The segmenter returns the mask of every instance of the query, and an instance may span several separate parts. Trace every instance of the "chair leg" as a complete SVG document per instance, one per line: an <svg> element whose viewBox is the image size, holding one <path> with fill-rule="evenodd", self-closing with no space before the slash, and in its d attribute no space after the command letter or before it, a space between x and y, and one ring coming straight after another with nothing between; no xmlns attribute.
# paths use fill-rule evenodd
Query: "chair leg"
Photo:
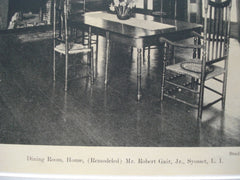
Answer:
<svg viewBox="0 0 240 180"><path fill-rule="evenodd" d="M204 91L204 81L201 80L200 87L199 99L198 104L198 112L197 119L200 124L202 117L203 105Z"/></svg>
<svg viewBox="0 0 240 180"><path fill-rule="evenodd" d="M94 65L94 78L98 77L97 76L97 70L98 56L98 51L99 47L98 43L99 39L99 35L97 34L96 33L97 38L96 36L96 51L95 56L96 54Z"/></svg>
<svg viewBox="0 0 240 180"><path fill-rule="evenodd" d="M145 46L142 51L142 57L144 63L145 61L145 49L146 51Z"/></svg>
<svg viewBox="0 0 240 180"><path fill-rule="evenodd" d="M226 98L226 94L227 80L227 73L225 72L223 77L223 81L222 94L222 109L225 110L225 104Z"/></svg>
<svg viewBox="0 0 240 180"><path fill-rule="evenodd" d="M197 49L195 47L193 50L193 58L194 60L197 56ZM198 38L196 37L194 37L194 45L198 45Z"/></svg>
<svg viewBox="0 0 240 180"><path fill-rule="evenodd" d="M133 58L133 46L131 46L131 61Z"/></svg>
<svg viewBox="0 0 240 180"><path fill-rule="evenodd" d="M142 69L141 71L142 65L142 58L143 60L142 56L142 52L140 51L143 51L143 48L137 48L137 100L140 101L141 99L142 94L141 93L141 79Z"/></svg>
<svg viewBox="0 0 240 180"><path fill-rule="evenodd" d="M164 93L165 78L165 70L166 72L165 65L167 63L163 62L162 74L161 85L161 90L160 94L161 92L160 96L160 100L163 101Z"/></svg>
<svg viewBox="0 0 240 180"><path fill-rule="evenodd" d="M163 53L163 57L162 70L162 74L161 85L161 89L160 100L163 101L164 93L165 78L166 69L167 55L168 47L167 43L164 44Z"/></svg>
<svg viewBox="0 0 240 180"><path fill-rule="evenodd" d="M170 53L172 61L171 63L173 64L176 64L176 61L174 53L175 55L175 47L173 45L171 48L171 53L170 51L171 55Z"/></svg>
<svg viewBox="0 0 240 180"><path fill-rule="evenodd" d="M98 47L99 36L100 35L96 34L96 60L98 57L98 49L99 45Z"/></svg>
<svg viewBox="0 0 240 180"><path fill-rule="evenodd" d="M148 64L150 64L150 52L151 48L152 47L148 46L148 57L147 55L148 59Z"/></svg>
<svg viewBox="0 0 240 180"><path fill-rule="evenodd" d="M56 81L56 74L55 76L56 72L56 53L54 49L53 56L53 81Z"/></svg>
<svg viewBox="0 0 240 180"><path fill-rule="evenodd" d="M91 73L91 82L93 85L94 79L94 64L93 60L94 62L93 53L93 47L91 47L91 53L90 51L91 55L90 65Z"/></svg>
<svg viewBox="0 0 240 180"><path fill-rule="evenodd" d="M109 48L110 50L110 45L109 32L106 32L106 51L105 66L105 80L104 81L105 87L107 87L108 81L108 70L109 62L110 52Z"/></svg>
<svg viewBox="0 0 240 180"><path fill-rule="evenodd" d="M65 91L67 91L68 87L68 54L66 54L65 57Z"/></svg>
<svg viewBox="0 0 240 180"><path fill-rule="evenodd" d="M85 32L86 31L82 30L82 35L81 33L82 37L81 36L82 39L82 44L85 45Z"/></svg>

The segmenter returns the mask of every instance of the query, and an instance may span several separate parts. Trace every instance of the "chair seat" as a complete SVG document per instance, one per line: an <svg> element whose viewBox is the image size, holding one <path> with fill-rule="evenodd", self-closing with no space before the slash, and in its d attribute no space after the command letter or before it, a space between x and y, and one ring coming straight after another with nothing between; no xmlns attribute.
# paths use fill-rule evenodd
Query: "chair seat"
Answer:
<svg viewBox="0 0 240 180"><path fill-rule="evenodd" d="M173 72L182 74L191 76L192 77L199 79L201 78L201 73L193 72L182 68L181 64L183 63L176 63L177 64L170 65L166 67L166 69ZM206 80L217 76L222 74L226 71L223 68L215 65L213 65L213 71L208 73L207 72L206 79ZM190 60L188 61L184 61L184 63L187 62L187 63L190 62L188 63L196 62L200 63L200 60Z"/></svg>
<svg viewBox="0 0 240 180"><path fill-rule="evenodd" d="M91 52L91 48L88 48L88 46L85 46L81 44L74 43L73 45L72 43L70 50L69 48L68 54L74 54L86 52ZM65 44L63 43L61 43L55 47L54 49L57 53L58 52L62 54L65 54Z"/></svg>

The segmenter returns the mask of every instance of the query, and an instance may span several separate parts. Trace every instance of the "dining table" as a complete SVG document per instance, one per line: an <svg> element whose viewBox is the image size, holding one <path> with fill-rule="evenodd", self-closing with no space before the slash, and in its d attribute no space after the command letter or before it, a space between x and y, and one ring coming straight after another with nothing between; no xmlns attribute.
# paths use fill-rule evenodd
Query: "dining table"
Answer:
<svg viewBox="0 0 240 180"><path fill-rule="evenodd" d="M105 50L106 56L105 60L104 81L105 85L109 84L108 83L108 70L110 51L110 41L120 43L133 48L133 47L137 49L137 100L139 101L142 96L141 84L142 68L142 54L145 47L155 46L159 46L160 43L159 38L161 37L165 37L172 41L176 41L188 38L193 36L193 31L201 33L202 29L202 25L185 21L183 21L156 16L141 14L137 13L133 14L131 18L126 20L122 20L118 19L116 14L105 11L95 11L82 14L84 15L70 17L70 21L71 25L80 29L84 31L88 31L88 46L91 47L91 35L92 33L104 36L106 41L106 46Z"/></svg>

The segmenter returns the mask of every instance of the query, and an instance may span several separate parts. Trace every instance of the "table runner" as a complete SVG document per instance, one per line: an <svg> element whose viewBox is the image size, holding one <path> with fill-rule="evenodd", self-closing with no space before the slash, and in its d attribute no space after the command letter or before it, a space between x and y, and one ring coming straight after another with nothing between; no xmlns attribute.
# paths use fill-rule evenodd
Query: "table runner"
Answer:
<svg viewBox="0 0 240 180"><path fill-rule="evenodd" d="M91 20L93 20L97 18L103 19L107 20L124 24L131 26L137 27L149 30L158 30L165 29L174 28L175 26L170 25L157 22L149 20L140 19L136 18L131 18L127 20L121 20L117 18L116 14L112 14L105 12L91 12L89 13L85 13L85 15L84 16L88 18L95 18Z"/></svg>

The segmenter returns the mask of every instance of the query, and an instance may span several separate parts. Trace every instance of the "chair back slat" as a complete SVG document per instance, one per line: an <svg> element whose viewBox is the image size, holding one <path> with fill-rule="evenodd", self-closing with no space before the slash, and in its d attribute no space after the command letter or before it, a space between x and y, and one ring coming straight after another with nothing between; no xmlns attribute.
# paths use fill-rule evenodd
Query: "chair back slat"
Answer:
<svg viewBox="0 0 240 180"><path fill-rule="evenodd" d="M59 39L64 40L64 34L65 30L64 27L65 23L64 16L64 0L54 0L54 15L53 24L54 38L58 38Z"/></svg>
<svg viewBox="0 0 240 180"><path fill-rule="evenodd" d="M223 55L223 50L222 52L223 46L223 42L224 38L223 34L220 34L220 47L219 52L220 56ZM221 8L220 21L221 19L220 26L221 30L224 29L224 23L223 18L224 10L225 9Z"/></svg>
<svg viewBox="0 0 240 180"><path fill-rule="evenodd" d="M64 3L64 24L65 22L64 27L65 33L64 31L65 46L65 53L67 57L69 47L68 38L68 16L69 4L69 0L65 0Z"/></svg>
<svg viewBox="0 0 240 180"><path fill-rule="evenodd" d="M212 40L213 38L212 45L212 54L211 59L215 58L214 57L215 42L216 34L216 23L217 25L216 19L216 15L217 11L215 7L214 9L213 20L211 21L212 23L213 28L213 32L211 32L212 34Z"/></svg>
<svg viewBox="0 0 240 180"><path fill-rule="evenodd" d="M208 37L207 39L209 39L207 46L210 47L210 44L211 40L210 42L212 31L212 25L211 27L212 21L211 23L212 19L212 9L214 8L210 7L209 10L210 8L209 12L210 10L209 15L209 22L208 26L209 30ZM207 59L209 59L210 53L210 48L207 48L208 52L207 50Z"/></svg>
<svg viewBox="0 0 240 180"><path fill-rule="evenodd" d="M220 53L220 47L219 49L220 45L220 41L221 37L220 33L221 29L220 30L221 26L221 20L222 8L218 8L220 9L216 9L217 13L216 24L217 27L215 28L217 29L216 36L217 37L216 42L216 49L215 56L216 58L220 56L219 51Z"/></svg>
<svg viewBox="0 0 240 180"><path fill-rule="evenodd" d="M230 27L230 16L231 0L225 0L224 2L208 0L208 7L205 6L205 14L205 19L207 26L206 30L205 30L204 34L206 37L206 57L205 62L211 61L215 62L216 59L223 60L227 58L221 58L226 56L226 47L228 43L229 39Z"/></svg>

